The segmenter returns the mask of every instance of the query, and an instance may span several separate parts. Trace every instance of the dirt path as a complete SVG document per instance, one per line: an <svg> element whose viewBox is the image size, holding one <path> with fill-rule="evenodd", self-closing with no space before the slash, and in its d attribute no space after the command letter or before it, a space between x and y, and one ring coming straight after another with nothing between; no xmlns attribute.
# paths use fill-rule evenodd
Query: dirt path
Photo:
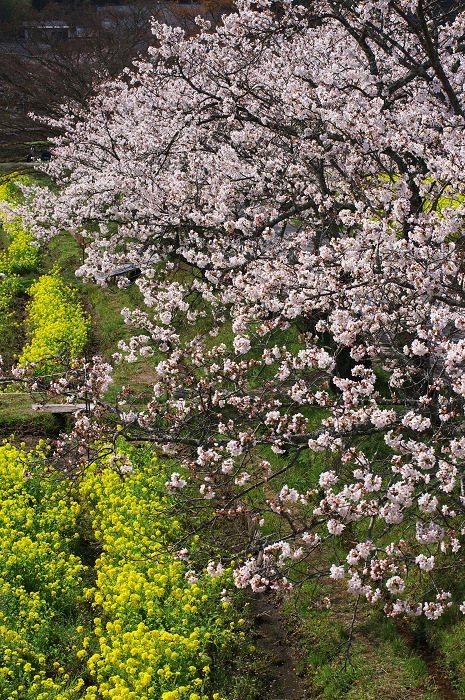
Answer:
<svg viewBox="0 0 465 700"><path fill-rule="evenodd" d="M308 697L304 683L296 671L298 659L296 650L289 638L281 610L280 601L272 594L252 594L250 600L250 618L253 624L252 633L257 651L266 654L270 660L266 671L268 688L267 689L267 700L303 700Z"/></svg>
<svg viewBox="0 0 465 700"><path fill-rule="evenodd" d="M403 621L398 621L397 628L399 633L407 643L411 650L423 660L427 667L429 677L438 694L444 700L461 700L457 691L453 686L447 669L442 662L441 654L429 646L426 641L420 644L413 634L408 624Z"/></svg>

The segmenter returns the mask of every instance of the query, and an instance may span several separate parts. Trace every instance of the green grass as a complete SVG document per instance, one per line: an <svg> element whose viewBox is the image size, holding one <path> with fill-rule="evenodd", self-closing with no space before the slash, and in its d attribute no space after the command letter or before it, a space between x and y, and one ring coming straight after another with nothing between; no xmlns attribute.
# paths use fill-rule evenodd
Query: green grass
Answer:
<svg viewBox="0 0 465 700"><path fill-rule="evenodd" d="M350 601L338 594L332 610L309 610L309 592L304 591L296 604L301 621L297 627L295 639L301 648L300 670L304 674L316 700L327 698L346 700L402 700L414 697L420 700L439 700L428 679L428 670L423 660L407 643L398 632L396 625L382 616L363 614L356 628L356 636L351 652L353 667L348 663L344 669L344 653L350 614ZM57 265L65 282L76 287L87 311L91 313L93 322L88 354L102 353L108 360L118 348L118 340L127 340L139 331L125 324L120 312L123 307L136 308L140 306L141 296L136 284L126 290L104 289L91 284L83 284L73 273L82 262L82 250L70 234L63 234L49 244L42 271L46 272ZM412 631L420 639L425 634L442 653L448 669L461 694L465 698L465 621L447 620L433 632L416 629ZM0 430L31 430L41 434L54 435L62 425L62 419L49 414L30 414L31 399L27 397L12 398L0 395ZM276 492L286 483L292 488L304 492L323 470L335 468L338 456L322 452L304 456L279 481L271 482L269 488ZM155 366L164 356L159 352L153 359L142 358L133 364L123 363L114 367L114 384L106 397L112 401L121 385L128 384L137 389L149 388L156 379ZM259 681L251 683L249 677L241 677L232 691L231 700L247 700L264 696ZM367 437L358 441L358 447L372 457L376 454L381 459L388 455L388 447ZM318 428L328 412L318 406L302 409L308 419L310 430ZM217 337L208 337L208 347L222 343L231 346L234 335L229 322L225 322ZM17 329L12 325L0 339L10 353L20 340ZM182 339L187 340L198 332L209 330L208 322L201 319L195 326L184 326ZM270 461L273 471L283 468L286 459L265 448L262 456ZM296 336L276 333L275 344L296 348L300 344ZM381 368L375 368L380 392L388 397L387 375ZM265 517L264 535L276 531L278 517L271 515ZM26 289L33 279L31 275L24 279L23 297L17 299L18 309L24 307ZM259 660L248 659L245 663L251 672L261 673ZM273 366L265 371L273 372Z"/></svg>
<svg viewBox="0 0 465 700"><path fill-rule="evenodd" d="M7 372L16 361L16 357L22 349L25 339L25 329L23 326L23 320L25 316L25 309L28 299L26 293L22 292L11 300L8 313L2 313L0 328L0 354L3 360L3 369Z"/></svg>
<svg viewBox="0 0 465 700"><path fill-rule="evenodd" d="M465 617L456 621L454 625L444 629L434 630L434 644L439 651L442 657L442 661L452 677L452 681L458 692L460 698L465 698Z"/></svg>
<svg viewBox="0 0 465 700"><path fill-rule="evenodd" d="M300 649L300 671L304 674L311 691L311 697L317 700L331 699L336 700L399 700L414 697L420 700L441 700L428 677L428 668L420 656L410 648L398 631L394 622L377 613L362 611L355 627L355 635L348 655L346 655L348 635L354 600L333 585L334 604L330 610L309 609L310 588L304 589L294 600L299 617L294 618L290 600L287 607L290 625L294 628L294 640Z"/></svg>
<svg viewBox="0 0 465 700"><path fill-rule="evenodd" d="M64 429L66 422L66 416L61 414L57 415L32 410L32 405L35 401L29 394L19 395L14 395L5 393L0 395L0 432L6 435L17 432L24 433L32 433L44 436L51 437L56 436L60 431Z"/></svg>
<svg viewBox="0 0 465 700"><path fill-rule="evenodd" d="M118 341L129 341L132 336L139 334L138 330L124 322L121 309L128 306L131 310L141 306L142 296L137 286L133 285L125 290L114 287L103 288L94 284L85 284L73 273L82 263L82 249L70 234L63 234L49 242L46 258L44 262L45 271L55 266L59 269L62 279L76 288L82 301L84 308L92 319L92 325L89 344L86 351L88 356L100 353L107 361L111 361L112 354L118 351ZM161 352L156 352L152 358L142 358L131 364L124 361L120 364L114 366L113 383L106 398L111 402L123 385L130 383L135 390L141 391L156 380L155 365L164 358Z"/></svg>

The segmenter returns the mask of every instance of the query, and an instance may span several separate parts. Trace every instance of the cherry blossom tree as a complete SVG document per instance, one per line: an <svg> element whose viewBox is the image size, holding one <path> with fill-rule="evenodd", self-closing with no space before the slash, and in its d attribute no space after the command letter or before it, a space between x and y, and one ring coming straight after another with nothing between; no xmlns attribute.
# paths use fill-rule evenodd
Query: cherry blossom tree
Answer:
<svg viewBox="0 0 465 700"><path fill-rule="evenodd" d="M181 29L154 22L155 44L144 61L101 89L85 117L70 112L59 124L67 135L57 143L54 160L45 168L63 186L58 193L35 189L35 213L20 211L41 240L65 229L85 229L89 242L80 276L104 285L115 266L130 262L141 272L137 280L145 304L123 314L136 333L113 360L127 362L163 352L150 400L144 408L131 404L130 389L116 407L119 434L151 439L170 453L174 470L166 485L182 511L201 514L198 527L221 528L221 523L241 517L248 533L234 544L236 586L255 590L296 585L299 570L316 584L325 576L344 582L355 601L382 602L388 615L421 615L434 620L454 603L465 610L450 573L464 566L465 504L463 469L465 450L463 175L465 168L465 12L420 0L317 0L308 7L294 2L241 2L216 30L198 18L199 34L188 38ZM190 533L179 544L180 556L188 556Z"/></svg>

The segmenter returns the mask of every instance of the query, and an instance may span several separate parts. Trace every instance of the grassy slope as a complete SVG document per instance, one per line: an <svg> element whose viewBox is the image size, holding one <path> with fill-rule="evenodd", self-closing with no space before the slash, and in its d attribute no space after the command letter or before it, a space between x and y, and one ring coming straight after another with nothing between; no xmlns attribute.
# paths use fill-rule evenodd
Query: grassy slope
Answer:
<svg viewBox="0 0 465 700"><path fill-rule="evenodd" d="M293 641L300 654L300 665L298 670L307 680L310 697L358 700L374 698L388 700L413 697L423 700L437 700L446 695L436 693L427 665L411 645L420 639L420 633L406 641L394 624L375 613L362 613L356 627L356 640L352 649L351 662L344 671L344 642L350 622L350 600L339 591L331 611L309 610L309 592L304 589L296 599L287 601L288 618L293 631ZM77 287L86 309L92 316L93 322L89 353L100 352L108 359L117 349L118 340L127 340L131 335L131 328L125 324L119 312L123 306L136 306L139 301L139 290L134 286L127 290L103 290L93 285L84 284L75 278L74 271L81 261L81 248L71 236L64 235L51 243L44 261L42 273L57 265L65 281ZM452 681L460 686L460 697L465 697L465 670L464 655L465 623L453 623L434 632L428 631L430 642L442 651ZM0 426L23 429L33 428L34 432L49 434L58 428L54 418L43 414L34 416L26 412L30 399L22 397L16 399L0 397ZM115 388L129 382L139 388L149 385L155 380L154 368L160 357L148 359L130 365L123 363L114 370ZM12 321L11 327L0 340L1 349L9 357L20 350L24 337ZM308 466L303 465L296 473L290 486L299 486L299 481L306 479ZM26 296L16 299L17 307L16 321L23 316ZM270 453L268 459L278 459ZM341 644L340 653L334 653ZM242 698L253 696L244 694Z"/></svg>
<svg viewBox="0 0 465 700"><path fill-rule="evenodd" d="M125 324L120 312L123 307L135 308L141 303L141 295L135 284L125 291L112 286L105 289L93 284L85 284L73 274L82 261L82 249L72 236L64 234L49 244L44 266L47 271L55 264L59 269L61 276L67 284L71 284L78 290L86 310L92 316L92 330L87 353L92 355L97 353L103 355L106 360L110 360L112 354L118 350L118 340L128 341L134 333L134 329ZM157 363L163 358L160 353L151 358L141 359L131 364L125 363L115 366L113 374L114 384L108 396L110 400L121 386L130 382L135 389L142 390L155 381L156 376L154 369Z"/></svg>

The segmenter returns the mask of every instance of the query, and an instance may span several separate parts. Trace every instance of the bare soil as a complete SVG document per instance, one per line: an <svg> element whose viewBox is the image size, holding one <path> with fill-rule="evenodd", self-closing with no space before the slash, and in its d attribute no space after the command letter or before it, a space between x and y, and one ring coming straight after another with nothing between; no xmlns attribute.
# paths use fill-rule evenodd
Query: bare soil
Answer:
<svg viewBox="0 0 465 700"><path fill-rule="evenodd" d="M270 659L266 670L267 694L267 700L303 700L309 697L304 681L297 673L298 653L292 642L286 627L284 616L281 611L281 602L275 594L251 594L250 603L250 616L252 623L252 633L258 654L264 654Z"/></svg>

